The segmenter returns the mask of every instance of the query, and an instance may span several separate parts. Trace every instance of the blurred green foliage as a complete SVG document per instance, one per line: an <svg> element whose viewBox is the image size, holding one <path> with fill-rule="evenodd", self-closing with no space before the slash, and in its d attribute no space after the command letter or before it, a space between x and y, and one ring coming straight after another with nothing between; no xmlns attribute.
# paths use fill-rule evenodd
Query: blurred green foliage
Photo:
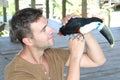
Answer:
<svg viewBox="0 0 120 80"><path fill-rule="evenodd" d="M7 8L7 15L11 15L10 16L14 14L15 12L15 7L14 3L10 3L8 7Z"/></svg>
<svg viewBox="0 0 120 80"><path fill-rule="evenodd" d="M7 15L8 16L12 16L15 12L15 6L13 2L11 3L9 3L7 8L6 9L7 13L6 11ZM0 16L3 16L3 8L4 7L0 6Z"/></svg>

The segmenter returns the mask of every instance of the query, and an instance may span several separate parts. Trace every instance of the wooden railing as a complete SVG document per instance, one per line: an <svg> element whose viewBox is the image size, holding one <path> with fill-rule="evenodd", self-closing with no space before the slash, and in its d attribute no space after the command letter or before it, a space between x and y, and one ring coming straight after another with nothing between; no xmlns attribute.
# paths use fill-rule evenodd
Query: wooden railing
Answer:
<svg viewBox="0 0 120 80"><path fill-rule="evenodd" d="M63 18L64 17L66 16L66 0L62 0L62 14L61 12ZM82 5L83 3L83 7L81 8L83 8L82 12L84 12L81 14L85 14L82 16L86 17L86 8L85 10L86 6L85 4L87 3L87 0L81 0L83 1ZM50 11L49 6L49 0L46 0L46 5L45 3L46 7L46 17L49 18L49 9ZM3 7L3 22L6 22L7 21L6 8L7 7ZM14 0L15 6L15 11L18 11L19 9L19 0ZM31 7L34 8L35 8L36 4L35 6L36 2L35 4L36 0L31 0Z"/></svg>

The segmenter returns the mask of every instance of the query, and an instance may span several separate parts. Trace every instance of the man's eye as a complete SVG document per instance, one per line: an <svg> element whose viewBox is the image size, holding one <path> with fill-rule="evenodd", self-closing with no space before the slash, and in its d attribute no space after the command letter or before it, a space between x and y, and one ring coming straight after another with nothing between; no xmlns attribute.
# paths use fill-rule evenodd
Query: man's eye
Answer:
<svg viewBox="0 0 120 80"><path fill-rule="evenodd" d="M41 31L45 32L46 30L46 28L45 28Z"/></svg>
<svg viewBox="0 0 120 80"><path fill-rule="evenodd" d="M47 26L46 26L40 31L45 32L46 30Z"/></svg>

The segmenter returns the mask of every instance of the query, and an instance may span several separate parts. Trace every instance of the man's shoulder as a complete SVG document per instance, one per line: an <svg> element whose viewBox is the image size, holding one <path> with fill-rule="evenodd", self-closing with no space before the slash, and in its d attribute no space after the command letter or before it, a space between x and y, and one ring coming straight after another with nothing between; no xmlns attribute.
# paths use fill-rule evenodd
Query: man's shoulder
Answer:
<svg viewBox="0 0 120 80"><path fill-rule="evenodd" d="M32 73L31 72L33 73L38 70L39 65L36 65L29 62L19 56L15 56L10 63L6 66L5 71L7 73L11 73L14 72L12 73L18 72Z"/></svg>
<svg viewBox="0 0 120 80"><path fill-rule="evenodd" d="M16 67L17 64L19 64L19 58L20 57L16 56L7 64L6 68L8 68L13 67L11 68Z"/></svg>

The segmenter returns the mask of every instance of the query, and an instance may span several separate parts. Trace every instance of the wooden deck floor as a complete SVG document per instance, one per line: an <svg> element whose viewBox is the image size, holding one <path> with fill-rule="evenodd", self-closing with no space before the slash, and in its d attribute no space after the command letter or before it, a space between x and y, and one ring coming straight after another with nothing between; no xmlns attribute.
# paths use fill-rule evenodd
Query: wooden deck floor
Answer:
<svg viewBox="0 0 120 80"><path fill-rule="evenodd" d="M95 68L87 68L81 69L81 80L120 80L120 75L119 77L120 73L120 27L114 27L116 28L111 28L112 31L115 37L115 44L113 48L110 47L108 43L105 39L99 32L95 31L93 31L93 34L99 43L103 50L107 58L107 62L102 66ZM4 68L11 60L21 48L21 45L20 44L16 44L12 43L9 41L9 37L3 37L5 38L0 38L0 80L4 80L3 74L4 70ZM55 33L55 46L52 47L59 47L66 48L68 43L68 41L67 43L68 37L58 37ZM68 69L65 69L65 76L66 74L66 70Z"/></svg>

